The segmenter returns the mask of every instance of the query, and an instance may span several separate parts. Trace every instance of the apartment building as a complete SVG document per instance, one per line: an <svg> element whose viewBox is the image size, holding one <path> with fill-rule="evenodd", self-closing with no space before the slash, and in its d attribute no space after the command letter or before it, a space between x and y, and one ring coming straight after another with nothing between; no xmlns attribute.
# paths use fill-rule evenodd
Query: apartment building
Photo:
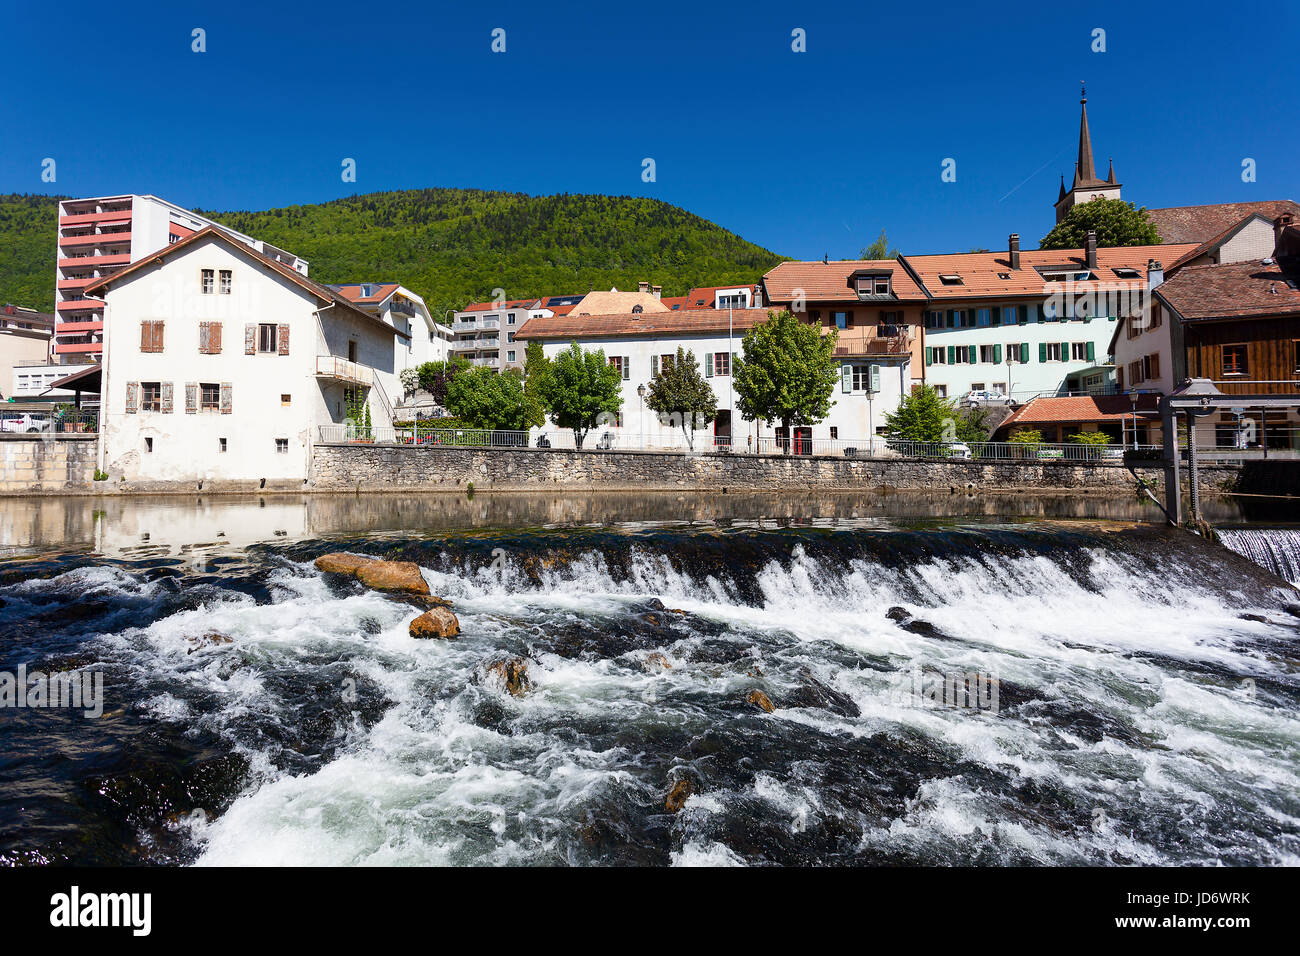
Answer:
<svg viewBox="0 0 1300 956"><path fill-rule="evenodd" d="M825 333L836 329L836 357L848 362L896 362L906 356L911 376L910 387L924 383L925 365L922 360L922 314L929 296L899 260L858 260L824 261L783 262L764 275L755 292L774 309L787 309L801 321L816 325Z"/></svg>
<svg viewBox="0 0 1300 956"><path fill-rule="evenodd" d="M538 311L542 300L538 299L472 303L462 310L455 313L450 327L452 334L447 346L448 357L461 359L475 366L485 366L498 371L511 368L522 369L524 361L524 346L516 343L515 335L529 319L531 311Z"/></svg>
<svg viewBox="0 0 1300 956"><path fill-rule="evenodd" d="M1084 249L1020 251L1018 234L1010 235L1006 253L975 253L902 257L904 263L928 296L924 319L925 380L949 398L962 398L972 391L993 390L1022 403L1038 396L1113 392L1117 386L1114 368L1107 360L1107 350L1118 318L1142 307L1149 287L1148 268L1158 258L1176 258L1195 247L1190 244L1099 249L1091 233Z"/></svg>
<svg viewBox="0 0 1300 956"><path fill-rule="evenodd" d="M603 349L608 362L621 370L623 403L619 421L608 430L632 443L678 449L686 444L679 424L664 421L644 406L644 392L663 363L674 361L679 346L692 352L717 399L717 417L706 435L697 436L696 449L731 446L740 451L758 447L758 439L785 439L796 454L810 454L813 441L829 440L863 442L882 432L885 413L893 412L911 384L909 352L842 357L840 378L827 419L812 426L794 428L793 436L761 423L746 422L738 413L730 375L745 332L768 319L768 309L727 310L701 309L530 319L516 337L522 342L539 342L549 358L576 342L585 349Z"/></svg>
<svg viewBox="0 0 1300 956"><path fill-rule="evenodd" d="M261 253L305 276L308 272L308 262L270 244L246 236L156 196L133 194L61 201L59 205L56 258L56 323L53 354L57 363L75 364L101 360L104 346L103 301L88 292L90 287L122 268L207 227L218 227Z"/></svg>
<svg viewBox="0 0 1300 956"><path fill-rule="evenodd" d="M40 394L32 391L32 380L28 369L41 369L47 366L54 326L55 317L29 308L7 304L0 308L0 399Z"/></svg>
<svg viewBox="0 0 1300 956"><path fill-rule="evenodd" d="M208 226L87 286L86 291L104 301L104 353L101 390L101 467L114 479L137 481L258 481L260 486L300 487L310 476L311 449L321 425L345 422L354 403L368 406L373 426L390 426L393 412L385 391L396 379L394 339L406 334L280 260L268 257L222 228Z"/></svg>

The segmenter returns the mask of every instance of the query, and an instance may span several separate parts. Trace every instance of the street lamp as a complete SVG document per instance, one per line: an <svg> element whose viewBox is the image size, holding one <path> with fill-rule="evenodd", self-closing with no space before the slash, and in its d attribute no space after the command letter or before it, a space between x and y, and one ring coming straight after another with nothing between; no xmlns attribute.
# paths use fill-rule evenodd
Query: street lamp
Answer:
<svg viewBox="0 0 1300 956"><path fill-rule="evenodd" d="M644 399L646 392L646 387L644 383L638 385L636 390L639 398L639 417L641 445L643 451L645 446L644 433Z"/></svg>

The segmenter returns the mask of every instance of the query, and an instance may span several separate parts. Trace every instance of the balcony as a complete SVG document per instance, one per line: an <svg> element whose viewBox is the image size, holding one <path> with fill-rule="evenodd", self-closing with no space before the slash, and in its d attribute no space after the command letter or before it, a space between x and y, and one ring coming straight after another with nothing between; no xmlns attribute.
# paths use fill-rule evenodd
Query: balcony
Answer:
<svg viewBox="0 0 1300 956"><path fill-rule="evenodd" d="M316 377L342 382L352 385L372 386L374 382L374 372L371 367L331 355L329 356L317 356Z"/></svg>
<svg viewBox="0 0 1300 956"><path fill-rule="evenodd" d="M857 335L849 337L842 335L837 338L834 354L836 358L862 356L862 357L905 354L910 351L910 340L906 332L894 335Z"/></svg>
<svg viewBox="0 0 1300 956"><path fill-rule="evenodd" d="M82 313L96 311L102 311L105 305L102 301L94 299L79 299L55 303L58 314L75 313Z"/></svg>
<svg viewBox="0 0 1300 956"><path fill-rule="evenodd" d="M130 253L121 253L119 254L97 255L89 255L57 259L57 264L59 269L77 269L90 268L101 269L107 266L125 265L130 263Z"/></svg>
<svg viewBox="0 0 1300 956"><path fill-rule="evenodd" d="M66 335L81 333L99 331L103 329L103 319L85 319L61 320L57 323L55 331L56 339Z"/></svg>
<svg viewBox="0 0 1300 956"><path fill-rule="evenodd" d="M59 228L87 225L130 224L132 219L131 208L126 209L63 215L59 219Z"/></svg>
<svg viewBox="0 0 1300 956"><path fill-rule="evenodd" d="M75 291L83 288L98 280L93 276L61 279L56 283L59 290Z"/></svg>
<svg viewBox="0 0 1300 956"><path fill-rule="evenodd" d="M454 327L454 331L458 333L465 332L471 332L483 330L499 330L500 326L500 318L487 318L479 319L475 319L461 319L457 321Z"/></svg>
<svg viewBox="0 0 1300 956"><path fill-rule="evenodd" d="M98 354L103 352L103 340L93 340L95 336L80 336L68 341L56 341L54 348L56 354Z"/></svg>
<svg viewBox="0 0 1300 956"><path fill-rule="evenodd" d="M115 243L130 243L132 236L130 231L123 232L104 233L70 236L60 236L58 244L62 247L68 248Z"/></svg>

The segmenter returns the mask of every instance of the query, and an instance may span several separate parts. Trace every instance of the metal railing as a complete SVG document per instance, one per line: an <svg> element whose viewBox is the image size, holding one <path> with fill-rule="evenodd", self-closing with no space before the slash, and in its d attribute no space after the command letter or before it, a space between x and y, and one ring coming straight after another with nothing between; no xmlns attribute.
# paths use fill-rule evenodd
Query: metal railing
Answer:
<svg viewBox="0 0 1300 956"><path fill-rule="evenodd" d="M347 360L337 356L322 356L318 355L316 363L316 374L340 380L368 386L374 384L375 376L371 367Z"/></svg>

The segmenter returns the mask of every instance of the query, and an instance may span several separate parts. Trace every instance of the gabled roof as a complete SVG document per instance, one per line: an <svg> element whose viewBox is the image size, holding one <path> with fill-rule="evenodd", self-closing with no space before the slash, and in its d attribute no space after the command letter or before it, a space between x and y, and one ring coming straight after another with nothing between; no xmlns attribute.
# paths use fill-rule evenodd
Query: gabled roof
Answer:
<svg viewBox="0 0 1300 956"><path fill-rule="evenodd" d="M1033 399L1013 412L999 427L999 431L1012 427L1045 424L1085 422L1115 422L1133 414L1134 408L1130 395L1098 395L1092 396L1057 397L1041 397ZM1159 396L1154 394L1140 394L1137 406L1138 413L1154 411L1158 407Z"/></svg>
<svg viewBox="0 0 1300 956"><path fill-rule="evenodd" d="M844 260L840 261L790 261L781 263L764 275L763 283L769 302L785 304L791 302L800 295L809 302L842 302L849 303L863 301L851 283L852 276L861 272L888 272L891 276L891 286L896 300L922 302L926 297L925 293L898 260Z"/></svg>
<svg viewBox="0 0 1300 956"><path fill-rule="evenodd" d="M512 309L538 308L542 300L538 299L524 299L522 300L512 300L499 303L493 301L472 303L459 311L498 311Z"/></svg>
<svg viewBox="0 0 1300 956"><path fill-rule="evenodd" d="M1220 265L1188 266L1157 288L1156 295L1186 321L1300 314L1300 276L1288 274L1277 264L1253 261Z"/></svg>
<svg viewBox="0 0 1300 956"><path fill-rule="evenodd" d="M768 309L721 310L705 309L582 316L573 315L529 319L515 334L516 340L573 339L638 336L673 337L728 332L728 317L732 318L731 329L738 335L767 320L769 313Z"/></svg>
<svg viewBox="0 0 1300 956"><path fill-rule="evenodd" d="M1165 243L1203 243L1230 228L1249 214L1258 214L1272 221L1287 212L1300 218L1300 205L1290 199L1265 201L1230 203L1148 209L1147 213Z"/></svg>
<svg viewBox="0 0 1300 956"><path fill-rule="evenodd" d="M1071 250L1030 250L1020 252L1020 269L1013 269L1007 252L989 253L964 253L903 257L928 293L936 300L1050 295L1052 284L1039 270L1060 267L1081 273L1087 271L1085 249ZM1148 260L1154 259L1166 265L1195 247L1188 244L1174 245L1106 247L1096 249L1097 268L1091 271L1096 280L1074 282L1072 289L1082 293L1088 291L1093 282L1110 290L1146 288ZM1132 269L1138 274L1126 279L1117 273L1116 269ZM944 283L942 276L960 277L960 284Z"/></svg>
<svg viewBox="0 0 1300 956"><path fill-rule="evenodd" d="M690 296L685 296L669 297L665 296L660 299L661 303L671 310L679 311L689 308Z"/></svg>
<svg viewBox="0 0 1300 956"><path fill-rule="evenodd" d="M348 284L328 284L329 287L351 302L361 304L373 304L382 303L401 287L399 283L350 283ZM368 295L362 295L365 286L369 286L372 292Z"/></svg>
<svg viewBox="0 0 1300 956"><path fill-rule="evenodd" d="M637 306L648 313L669 311L656 296L649 292L622 292L616 289L612 289L607 292L592 291L577 304L570 314L595 316L627 313Z"/></svg>
<svg viewBox="0 0 1300 956"><path fill-rule="evenodd" d="M111 286L134 276L143 270L210 238L224 244L293 283L322 302L339 306L388 332L406 338L410 337L362 309L328 287L309 279L289 266L266 256L218 226L207 226L202 229L135 262L110 275L101 278L84 289L85 294L100 294Z"/></svg>

